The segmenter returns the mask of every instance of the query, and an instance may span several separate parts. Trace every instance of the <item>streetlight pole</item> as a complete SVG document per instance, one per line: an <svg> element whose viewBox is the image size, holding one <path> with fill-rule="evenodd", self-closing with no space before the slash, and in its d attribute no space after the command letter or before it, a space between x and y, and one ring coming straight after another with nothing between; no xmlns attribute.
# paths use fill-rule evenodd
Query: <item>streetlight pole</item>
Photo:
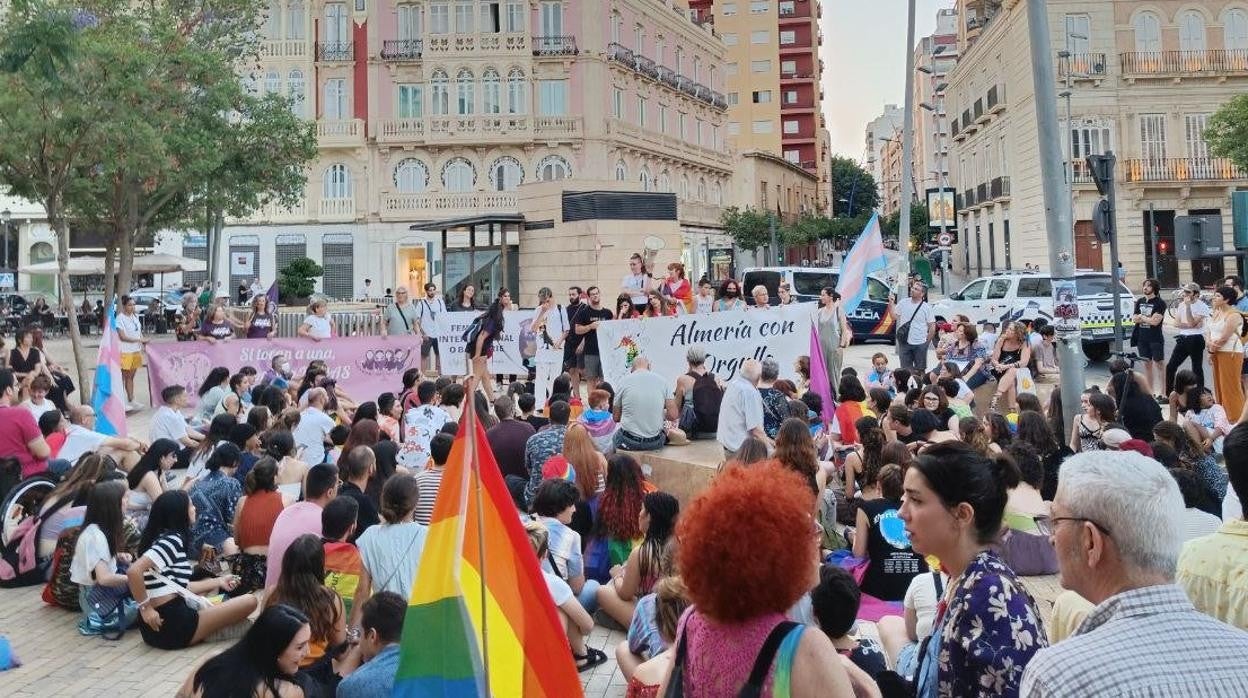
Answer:
<svg viewBox="0 0 1248 698"><path fill-rule="evenodd" d="M899 246L901 254L901 262L900 271L903 282L910 276L910 245L911 223L910 211L913 200L913 153L914 125L913 121L914 57L916 6L915 0L908 0L907 38L905 47L906 57L906 65L902 149L902 187L900 205ZM911 187L906 186L908 179Z"/></svg>
<svg viewBox="0 0 1248 698"><path fill-rule="evenodd" d="M9 230L12 213L7 208L0 212L0 225L3 229L3 267L6 271L9 267Z"/></svg>

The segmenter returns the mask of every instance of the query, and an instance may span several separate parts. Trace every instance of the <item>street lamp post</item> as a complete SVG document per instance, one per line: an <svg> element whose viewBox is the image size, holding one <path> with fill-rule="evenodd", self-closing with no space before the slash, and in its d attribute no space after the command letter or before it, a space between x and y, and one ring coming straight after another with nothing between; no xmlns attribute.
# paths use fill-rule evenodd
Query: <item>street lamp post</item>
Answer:
<svg viewBox="0 0 1248 698"><path fill-rule="evenodd" d="M913 192L905 186L906 176L913 180L913 125L914 55L916 0L908 0L907 37L905 46L906 58L906 67L903 124L902 155L902 175L903 179L900 204L899 247L902 239L906 241L906 246L902 248L900 273L903 284L910 274L909 242L911 230L910 213Z"/></svg>
<svg viewBox="0 0 1248 698"><path fill-rule="evenodd" d="M0 224L3 228L3 268L7 270L10 266L9 249L9 231L12 212L7 208L0 212Z"/></svg>

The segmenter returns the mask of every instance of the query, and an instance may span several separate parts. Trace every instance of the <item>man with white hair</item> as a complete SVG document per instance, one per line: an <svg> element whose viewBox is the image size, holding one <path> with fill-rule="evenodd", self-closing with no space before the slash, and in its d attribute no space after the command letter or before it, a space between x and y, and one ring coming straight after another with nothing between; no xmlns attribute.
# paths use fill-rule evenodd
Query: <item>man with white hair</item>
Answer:
<svg viewBox="0 0 1248 698"><path fill-rule="evenodd" d="M678 417L672 387L664 378L650 371L650 360L644 356L637 356L633 361L631 373L619 382L613 406L613 417L620 424L614 435L614 444L617 449L629 451L648 451L661 449L669 440L678 445L685 442L685 435L676 428L668 425L664 420L676 421Z"/></svg>
<svg viewBox="0 0 1248 698"><path fill-rule="evenodd" d="M310 465L316 465L325 462L326 444L330 432L335 426L333 420L323 411L328 401L328 394L324 387L315 387L307 391L307 406L301 414L300 421L292 433L297 446L304 449L301 459Z"/></svg>
<svg viewBox="0 0 1248 698"><path fill-rule="evenodd" d="M737 374L727 385L720 408L717 438L724 451L725 458L731 460L747 438L752 436L758 438L770 447L774 444L764 431L763 422L764 410L761 396L756 387L761 376L761 365L756 359L748 359L742 365Z"/></svg>
<svg viewBox="0 0 1248 698"><path fill-rule="evenodd" d="M674 395L676 406L681 415L680 422L681 427L691 439L697 434L714 434L717 429L719 411L723 393L723 389L715 375L706 367L707 353L703 347L695 345L688 348L686 356L688 371L676 378Z"/></svg>
<svg viewBox="0 0 1248 698"><path fill-rule="evenodd" d="M1060 568L1060 583L1096 605L1071 637L1036 653L1027 666L1020 687L1020 696L1031 698L1054 696L1145 695L1155 698L1248 697L1248 635L1197 611L1181 588L1174 583L1184 503L1174 478L1156 461L1133 452L1103 451L1076 455L1063 463L1049 521Z"/></svg>

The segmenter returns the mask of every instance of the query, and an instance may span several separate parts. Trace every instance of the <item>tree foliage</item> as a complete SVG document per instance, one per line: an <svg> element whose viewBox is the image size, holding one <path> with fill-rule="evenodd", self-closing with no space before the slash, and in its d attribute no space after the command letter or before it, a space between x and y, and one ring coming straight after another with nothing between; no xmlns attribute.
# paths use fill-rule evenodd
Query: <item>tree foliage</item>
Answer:
<svg viewBox="0 0 1248 698"><path fill-rule="evenodd" d="M307 257L300 257L292 260L281 270L277 281L279 293L282 299L304 299L310 296L315 288L315 279L321 277L324 273L324 269L313 260Z"/></svg>
<svg viewBox="0 0 1248 698"><path fill-rule="evenodd" d="M1217 156L1230 159L1237 168L1248 170L1248 94L1240 94L1221 106L1210 118L1204 135L1212 153Z"/></svg>
<svg viewBox="0 0 1248 698"><path fill-rule="evenodd" d="M722 214L722 220L725 232L731 237L738 248L749 251L754 251L770 243L771 219L771 214L752 207L743 209L733 206L724 210Z"/></svg>
<svg viewBox="0 0 1248 698"><path fill-rule="evenodd" d="M879 205L879 194L876 183L872 175L850 158L837 156L832 158L830 166L830 175L832 191L832 218L868 215Z"/></svg>
<svg viewBox="0 0 1248 698"><path fill-rule="evenodd" d="M916 202L911 204L910 229L910 237L913 250L921 250L928 237L928 232L929 219L927 207L923 204ZM900 231L901 211L897 210L881 220L881 230L884 237L898 238Z"/></svg>

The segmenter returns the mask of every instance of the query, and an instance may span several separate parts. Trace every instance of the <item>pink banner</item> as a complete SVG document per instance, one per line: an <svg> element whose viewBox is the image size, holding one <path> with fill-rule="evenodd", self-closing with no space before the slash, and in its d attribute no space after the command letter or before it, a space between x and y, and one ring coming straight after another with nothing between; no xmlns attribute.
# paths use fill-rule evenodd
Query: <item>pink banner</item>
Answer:
<svg viewBox="0 0 1248 698"><path fill-rule="evenodd" d="M233 373L248 365L255 367L261 377L269 370L273 356L283 353L290 361L294 381L300 379L309 363L320 358L327 364L328 374L356 402L373 401L383 392L400 392L402 374L409 368L420 366L420 343L418 338L399 336L390 337L370 336L366 337L340 337L318 342L307 338L242 339L212 344L203 341L158 343L149 344L146 351L150 394L153 405L160 405L160 393L167 385L185 385L192 406L196 402L198 389L212 368L223 365Z"/></svg>

